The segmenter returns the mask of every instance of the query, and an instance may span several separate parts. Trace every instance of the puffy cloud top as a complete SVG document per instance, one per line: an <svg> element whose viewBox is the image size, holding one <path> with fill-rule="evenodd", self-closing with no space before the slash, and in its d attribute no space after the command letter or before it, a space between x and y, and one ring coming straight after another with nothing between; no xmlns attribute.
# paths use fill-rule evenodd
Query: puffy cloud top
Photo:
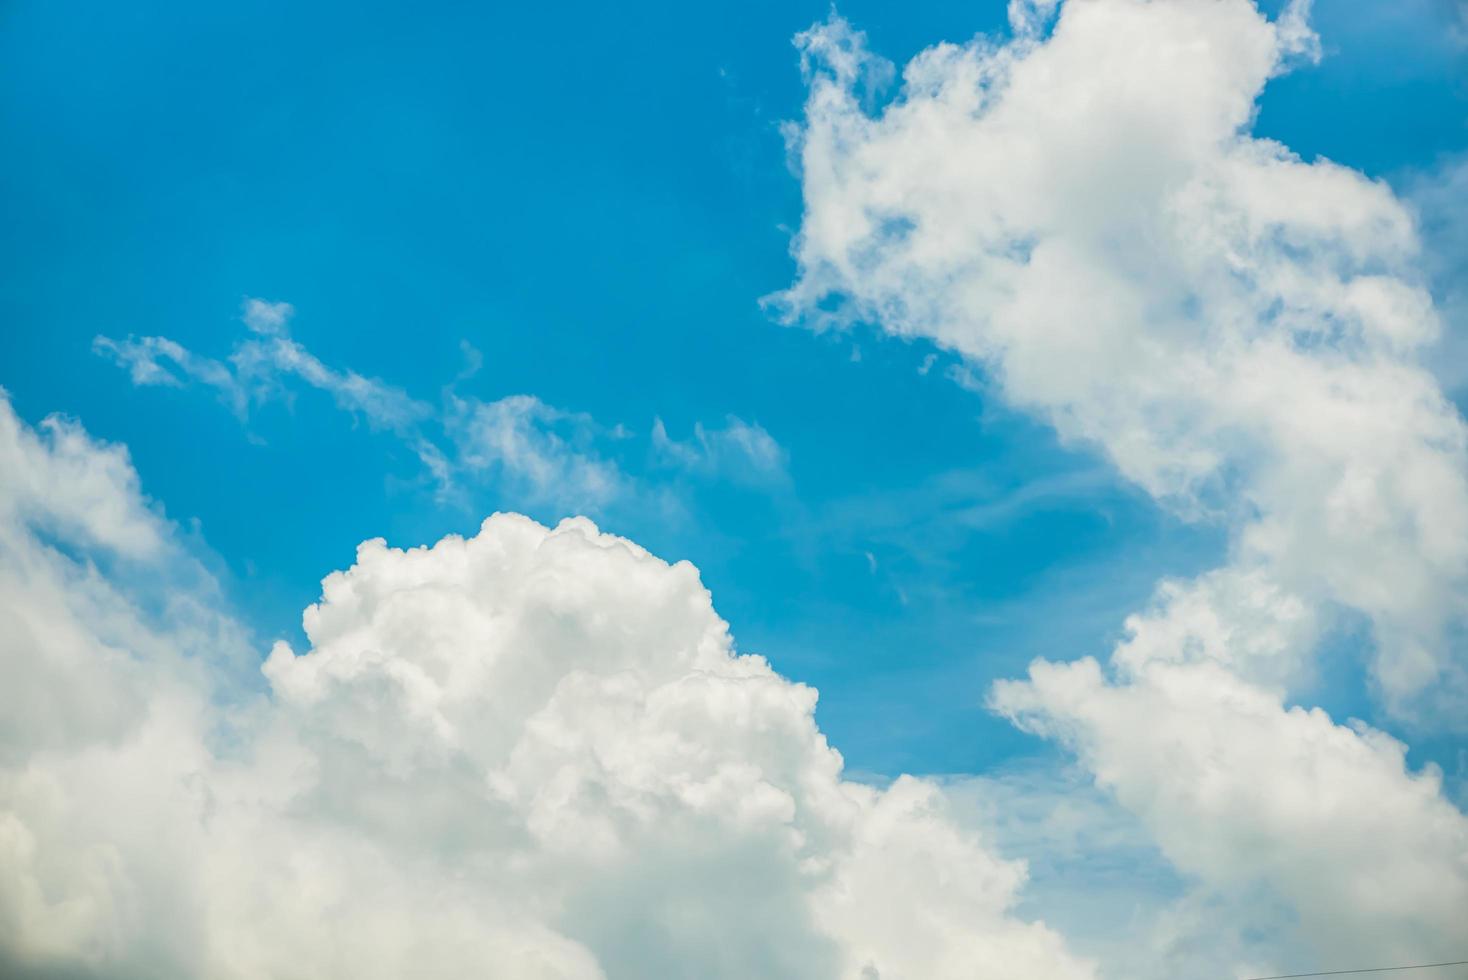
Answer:
<svg viewBox="0 0 1468 980"><path fill-rule="evenodd" d="M1012 914L1025 869L995 857L951 817L939 786L905 776L883 790L842 779L841 760L814 724L815 690L779 677L761 657L739 654L691 564L669 564L579 518L549 529L517 515L495 515L476 534L406 551L367 541L352 568L330 575L303 621L312 647L300 655L278 643L263 666L271 690L243 698L185 651L208 639L186 621L144 614L123 583L105 585L105 615L63 599L78 562L14 522L8 532L56 575L31 585L53 615L52 629L0 640L5 672L40 663L27 696L49 702L86 695L86 709L55 720L65 737L9 743L0 774L0 966L23 977L65 967L96 976L300 977L503 976L565 980L649 976L855 978L1091 977L1052 931ZM2 429L42 466L74 464L66 453L122 468L107 490L124 510L147 512L124 456L81 440L69 447L39 441L4 407ZM108 643L95 630L107 621L129 624Z"/></svg>

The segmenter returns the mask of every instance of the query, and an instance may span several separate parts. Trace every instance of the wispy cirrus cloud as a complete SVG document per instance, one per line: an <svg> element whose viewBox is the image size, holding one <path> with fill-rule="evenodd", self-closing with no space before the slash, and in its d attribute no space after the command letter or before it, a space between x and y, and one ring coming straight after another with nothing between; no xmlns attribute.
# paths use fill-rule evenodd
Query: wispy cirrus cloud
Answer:
<svg viewBox="0 0 1468 980"><path fill-rule="evenodd" d="M560 410L527 395L486 402L447 390L441 408L417 399L396 385L327 364L290 335L294 306L250 297L242 307L242 320L250 332L223 361L201 356L165 337L94 338L93 349L126 369L136 385L178 387L196 383L212 390L244 421L253 408L273 400L291 399L294 383L327 393L339 408L366 422L369 428L398 436L418 457L443 494L452 495L458 482L494 476L518 499L572 510L596 512L624 490L626 482L615 463L598 456L589 418ZM479 352L467 346L472 367L477 367Z"/></svg>
<svg viewBox="0 0 1468 980"><path fill-rule="evenodd" d="M651 437L653 451L661 461L694 474L725 477L737 482L757 484L779 482L787 479L788 454L763 426L729 415L722 426L708 427L696 421L690 438L681 441L670 436L661 418L655 419Z"/></svg>
<svg viewBox="0 0 1468 980"><path fill-rule="evenodd" d="M196 355L176 342L164 337L149 336L115 339L99 335L93 339L92 350L126 369L134 385L180 387L190 383L197 383L213 389L231 410L242 419L247 416L250 402L249 390L240 381L233 366L228 363Z"/></svg>
<svg viewBox="0 0 1468 980"><path fill-rule="evenodd" d="M131 337L119 340L100 335L93 340L93 350L126 368L135 384L177 386L192 382L214 389L239 417L245 418L253 405L288 394L285 384L291 378L329 394L339 407L365 420L373 428L406 433L435 414L432 407L409 396L403 389L349 370L332 369L290 336L290 322L296 312L291 304L251 298L245 301L241 317L253 336L236 344L226 361L196 355L173 340L157 336Z"/></svg>
<svg viewBox="0 0 1468 980"><path fill-rule="evenodd" d="M490 480L523 504L548 506L566 513L602 513L615 502L647 493L608 452L632 434L622 425L605 426L586 414L557 407L527 393L487 401L457 392L454 386L476 375L484 358L471 344L463 344L466 367L444 391L439 406L413 397L399 386L325 363L289 333L295 310L291 304L250 298L243 304L242 319L250 333L223 360L201 356L170 339L156 336L95 337L92 350L126 369L135 385L178 387L197 385L210 389L244 422L254 408L274 400L291 399L295 383L328 393L339 408L366 422L369 428L398 436L418 457L445 498L459 496L460 483ZM680 442L669 437L660 419L653 421L651 451L664 463L704 477L758 485L777 483L785 479L786 452L764 428L730 415L722 426L708 427L696 422L692 439Z"/></svg>
<svg viewBox="0 0 1468 980"><path fill-rule="evenodd" d="M446 426L454 445L458 468L473 475L497 470L533 499L550 501L577 512L595 512L627 491L627 479L615 463L599 456L595 447L600 428L587 414L564 412L530 395L516 395L489 402L450 396Z"/></svg>

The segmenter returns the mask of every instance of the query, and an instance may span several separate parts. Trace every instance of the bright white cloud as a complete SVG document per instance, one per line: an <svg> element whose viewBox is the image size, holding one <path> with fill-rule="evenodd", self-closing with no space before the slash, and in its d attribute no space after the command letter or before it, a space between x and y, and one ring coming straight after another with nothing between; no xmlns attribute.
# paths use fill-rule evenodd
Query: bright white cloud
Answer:
<svg viewBox="0 0 1468 980"><path fill-rule="evenodd" d="M138 480L123 449L94 442L74 423L53 416L34 431L16 418L7 398L0 397L0 689L0 972L25 978L42 965L64 968L77 961L112 962L121 976L157 975L153 968L176 941L169 924L189 923L197 897L181 887L192 858L171 833L180 821L198 821L197 789L174 781L200 756L205 735L228 725L230 712L216 696L216 683L244 693L261 686L240 680L248 646L220 606L214 582L178 545L170 523L138 493Z"/></svg>
<svg viewBox="0 0 1468 980"><path fill-rule="evenodd" d="M1076 947L1099 960L1107 977L1166 980L1194 976L1262 976L1279 972L1274 964L1312 962L1313 954L1292 935L1290 907L1261 889L1243 889L1228 894L1191 887L1195 876L1178 873L1157 849L1144 823L1114 800L1080 769L1043 758L1022 760L985 775L945 779L944 788L961 820L979 826L1002 854L1027 855L1030 874L1021 908L1038 911Z"/></svg>
<svg viewBox="0 0 1468 980"><path fill-rule="evenodd" d="M211 654L240 643L227 617L140 612L129 584L180 563L170 527L141 496L124 454L58 422L38 435L0 402L0 464L27 481L0 480L0 597L10 628L0 638L5 728L0 763L0 963L12 976L375 977L484 975L550 980L667 976L921 980L1092 976L1051 931L1013 915L1024 866L994 857L952 816L940 786L906 776L885 790L850 782L814 722L815 691L780 677L759 657L739 654L692 565L666 563L578 518L551 530L513 514L491 517L476 536L403 551L369 540L350 569L330 575L304 620L309 650L277 644L263 667L269 691L240 690ZM97 548L168 556L113 581L90 556ZM59 551L37 529L77 525L87 551Z"/></svg>
<svg viewBox="0 0 1468 980"><path fill-rule="evenodd" d="M1338 726L1320 709L1283 708L1278 697L1218 665L1150 663L1118 684L1107 683L1099 665L1089 658L1067 665L1036 663L1026 683L1002 682L995 688L994 705L1028 729L1060 740L1075 750L1096 781L1142 818L1173 865L1224 892L1240 891L1265 880L1288 901L1310 943L1342 964L1403 963L1451 959L1461 952L1464 910L1468 908L1468 818L1444 799L1436 769L1414 773L1405 768L1405 745L1366 725Z"/></svg>
<svg viewBox="0 0 1468 980"><path fill-rule="evenodd" d="M708 428L698 421L689 440L678 440L670 437L661 418L655 420L652 435L653 450L665 461L694 473L725 476L738 482L767 483L784 479L786 475L787 454L777 441L761 426L730 415L722 427Z"/></svg>
<svg viewBox="0 0 1468 980"><path fill-rule="evenodd" d="M772 306L819 329L868 321L897 336L928 338L985 375L988 390L1052 423L1063 437L1092 448L1182 517L1222 522L1232 533L1227 564L1193 581L1162 583L1154 607L1130 618L1108 681L1095 661L1035 666L1028 681L998 686L993 704L1030 730L1061 739L1123 805L1134 811L1203 897L1260 888L1287 907L1318 950L1412 960L1452 951L1468 899L1468 842L1463 815L1443 799L1436 773L1407 771L1400 744L1369 728L1337 726L1321 713L1286 708L1283 692L1307 679L1320 632L1344 606L1368 616L1376 639L1375 678L1390 709L1421 724L1452 728L1468 717L1468 667L1450 634L1462 624L1468 574L1468 446L1463 422L1423 361L1439 333L1413 215L1384 184L1327 161L1308 162L1249 131L1259 94L1271 77L1319 51L1298 2L1271 23L1249 0L1094 0L1061 5L1015 0L1013 40L935 45L905 66L900 94L873 113L867 79L884 75L858 34L837 18L798 37L810 89L804 121L788 133L801 168L806 211L794 248L801 276Z"/></svg>
<svg viewBox="0 0 1468 980"><path fill-rule="evenodd" d="M163 521L138 497L136 476L123 449L95 444L74 423L52 416L34 430L20 422L11 410L8 398L0 391L0 600L0 654L3 658L5 683L0 684L0 763L12 767L34 752L107 735L123 724L127 706L145 696L135 685L117 683L129 657L113 641L140 637L123 601L91 564L65 560L62 547L45 545L48 539L69 550L147 563L164 552L169 534Z"/></svg>
<svg viewBox="0 0 1468 980"><path fill-rule="evenodd" d="M39 528L74 543L100 546L131 557L146 557L160 552L165 535L160 517L138 496L136 475L124 447L97 444L75 422L62 416L49 416L35 430L23 424L10 408L8 395L0 388L0 486L0 522L14 534L19 527Z"/></svg>
<svg viewBox="0 0 1468 980"><path fill-rule="evenodd" d="M1341 603L1368 613L1378 629L1380 681L1398 706L1462 673L1440 643L1444 629L1461 615L1468 560L1468 487L1463 424L1420 361L1439 324L1422 282L1412 217L1385 186L1329 162L1304 163L1277 144L1247 135L1256 97L1271 75L1310 44L1298 13L1271 24L1249 2L1101 0L1064 6L1048 38L1027 29L1009 44L938 45L906 66L902 94L875 117L862 109L862 40L839 20L801 36L811 88L805 124L792 134L802 166L806 213L795 248L802 278L775 305L819 324L867 319L898 335L927 337L984 367L1005 398L1050 420L1065 437L1097 446L1127 476L1182 513L1224 518L1236 526L1235 564L1312 604ZM819 312L832 296L842 303L836 314Z"/></svg>

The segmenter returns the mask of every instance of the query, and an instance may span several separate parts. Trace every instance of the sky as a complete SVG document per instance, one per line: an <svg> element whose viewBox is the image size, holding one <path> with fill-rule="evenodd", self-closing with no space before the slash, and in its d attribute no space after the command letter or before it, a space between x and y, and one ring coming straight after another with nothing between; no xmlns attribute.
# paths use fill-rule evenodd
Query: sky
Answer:
<svg viewBox="0 0 1468 980"><path fill-rule="evenodd" d="M76 13L22 0L0 8L0 300L0 593L8 690L0 701L0 967L18 976L831 977L1230 977L1468 959L1468 428L1468 9L1455 2L1152 0L524 7L466 4L132 4Z"/></svg>

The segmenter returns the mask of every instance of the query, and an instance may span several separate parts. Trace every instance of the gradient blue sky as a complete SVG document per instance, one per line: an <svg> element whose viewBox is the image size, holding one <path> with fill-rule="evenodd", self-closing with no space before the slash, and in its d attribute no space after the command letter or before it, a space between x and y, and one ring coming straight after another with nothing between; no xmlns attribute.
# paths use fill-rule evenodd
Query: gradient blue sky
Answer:
<svg viewBox="0 0 1468 980"><path fill-rule="evenodd" d="M406 546L473 529L488 512L513 508L550 521L566 509L488 480L455 501L440 499L412 451L310 391L256 408L244 425L204 389L142 388L91 349L93 336L162 335L219 358L246 334L239 315L246 296L294 304L293 335L326 363L380 379L434 404L445 386L486 401L524 393L628 435L599 443L634 488L592 516L664 557L694 561L743 649L765 653L781 672L820 688L820 724L857 772L976 772L1046 748L981 707L990 680L1018 675L1030 658L1102 655L1162 574L1190 574L1217 563L1223 531L1179 523L1100 463L947 376L952 358L872 333L822 334L777 325L758 301L791 281L790 239L801 205L779 131L805 96L790 36L829 13L823 2L705 5L113 4L86 11L23 1L0 7L0 195L8 209L0 228L0 381L27 420L62 411L130 449L148 492L196 534L261 643L298 635L300 611L366 537ZM1459 22L1452 2L1319 0L1314 17L1327 57L1270 85L1256 131L1404 186L1468 149L1468 61L1446 35ZM1002 28L1003 3L846 3L840 12L868 34L872 48L899 64L930 43ZM654 419L680 440L731 415L761 425L786 452L788 477L749 482L728 471L680 472L652 451ZM1342 637L1310 703L1373 719L1352 637ZM1414 741L1414 759L1435 758L1461 783L1460 744ZM465 341L482 354L482 369L465 379Z"/></svg>

